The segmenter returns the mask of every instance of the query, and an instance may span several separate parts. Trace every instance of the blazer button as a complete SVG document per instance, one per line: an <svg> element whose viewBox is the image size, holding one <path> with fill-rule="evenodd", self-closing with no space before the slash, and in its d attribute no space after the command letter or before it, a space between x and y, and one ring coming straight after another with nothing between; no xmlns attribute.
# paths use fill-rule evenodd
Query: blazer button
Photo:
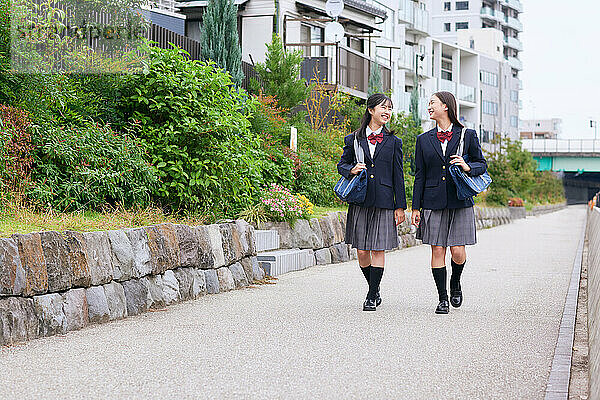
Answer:
<svg viewBox="0 0 600 400"><path fill-rule="evenodd" d="M442 180L445 180L445 177L442 177Z"/></svg>
<svg viewBox="0 0 600 400"><path fill-rule="evenodd" d="M370 178L374 178L374 175L370 175Z"/></svg>
<svg viewBox="0 0 600 400"><path fill-rule="evenodd" d="M442 168L445 169L445 165L443 165Z"/></svg>
<svg viewBox="0 0 600 400"><path fill-rule="evenodd" d="M373 167L374 167L374 164L370 165Z"/></svg>

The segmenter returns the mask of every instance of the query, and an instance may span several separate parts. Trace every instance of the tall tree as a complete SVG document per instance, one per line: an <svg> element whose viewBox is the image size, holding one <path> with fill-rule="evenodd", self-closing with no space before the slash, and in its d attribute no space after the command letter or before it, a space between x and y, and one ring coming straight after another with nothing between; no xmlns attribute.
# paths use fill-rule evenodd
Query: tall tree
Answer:
<svg viewBox="0 0 600 400"><path fill-rule="evenodd" d="M208 6L203 16L202 32L201 39L201 54L203 59L213 61L220 67L226 70L231 74L233 82L239 86L244 78L244 74L241 67L241 50L239 44L237 22L237 7L232 0L209 0Z"/></svg>
<svg viewBox="0 0 600 400"><path fill-rule="evenodd" d="M255 69L262 83L262 89L265 94L275 96L280 107L291 109L300 104L306 99L309 90L305 79L299 78L303 57L301 51L285 51L281 39L274 33L271 44L267 44L267 50L265 62L256 64ZM250 86L257 92L259 84L255 79Z"/></svg>
<svg viewBox="0 0 600 400"><path fill-rule="evenodd" d="M377 93L382 93L383 89L381 69L378 63L376 62L371 64L371 68L369 76L368 85L368 96Z"/></svg>

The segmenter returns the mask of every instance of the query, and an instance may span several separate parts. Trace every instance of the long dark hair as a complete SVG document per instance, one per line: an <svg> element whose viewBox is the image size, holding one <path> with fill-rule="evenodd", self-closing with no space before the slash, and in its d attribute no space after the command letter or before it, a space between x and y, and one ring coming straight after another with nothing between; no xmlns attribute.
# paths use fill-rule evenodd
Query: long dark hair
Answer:
<svg viewBox="0 0 600 400"><path fill-rule="evenodd" d="M368 98L366 104L366 109L364 114L362 118L360 127L356 133L358 139L363 139L366 135L366 129L371 121L371 114L369 113L369 109L373 109L377 106L385 103L389 103L391 107L393 107L393 103L390 97L382 93L375 93ZM384 129L387 133L392 133L387 130Z"/></svg>
<svg viewBox="0 0 600 400"><path fill-rule="evenodd" d="M435 96L444 104L447 106L448 110L447 110L449 118L454 126L458 126L462 128L465 127L458 121L457 114L457 104L456 100L454 96L451 92L444 91L440 91L433 94Z"/></svg>

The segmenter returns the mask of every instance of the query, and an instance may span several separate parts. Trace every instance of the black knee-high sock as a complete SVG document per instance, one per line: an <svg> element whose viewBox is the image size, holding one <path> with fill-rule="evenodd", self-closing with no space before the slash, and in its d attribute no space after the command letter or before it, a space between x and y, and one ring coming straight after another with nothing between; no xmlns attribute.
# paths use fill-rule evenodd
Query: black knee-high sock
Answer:
<svg viewBox="0 0 600 400"><path fill-rule="evenodd" d="M449 299L448 298L446 284L447 275L447 271L445 266L440 268L432 268L432 272L437 289L440 301Z"/></svg>
<svg viewBox="0 0 600 400"><path fill-rule="evenodd" d="M372 268L372 266L371 265L364 267L360 267L361 270L367 282L368 283L369 283L370 277L370 272Z"/></svg>
<svg viewBox="0 0 600 400"><path fill-rule="evenodd" d="M461 264L457 264L454 260L451 260L452 270L450 281L450 288L451 292L454 290L459 290L461 289L460 284L460 278L466 261Z"/></svg>
<svg viewBox="0 0 600 400"><path fill-rule="evenodd" d="M371 266L370 276L369 281L369 291L367 297L368 299L375 300L376 296L382 277L385 268Z"/></svg>

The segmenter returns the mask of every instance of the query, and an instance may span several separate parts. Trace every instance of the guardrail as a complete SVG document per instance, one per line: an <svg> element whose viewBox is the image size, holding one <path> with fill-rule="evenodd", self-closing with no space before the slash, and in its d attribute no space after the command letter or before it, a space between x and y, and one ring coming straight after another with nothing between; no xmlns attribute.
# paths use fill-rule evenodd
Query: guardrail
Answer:
<svg viewBox="0 0 600 400"><path fill-rule="evenodd" d="M599 153L600 156L600 139L522 139L522 147L523 149L533 153Z"/></svg>

